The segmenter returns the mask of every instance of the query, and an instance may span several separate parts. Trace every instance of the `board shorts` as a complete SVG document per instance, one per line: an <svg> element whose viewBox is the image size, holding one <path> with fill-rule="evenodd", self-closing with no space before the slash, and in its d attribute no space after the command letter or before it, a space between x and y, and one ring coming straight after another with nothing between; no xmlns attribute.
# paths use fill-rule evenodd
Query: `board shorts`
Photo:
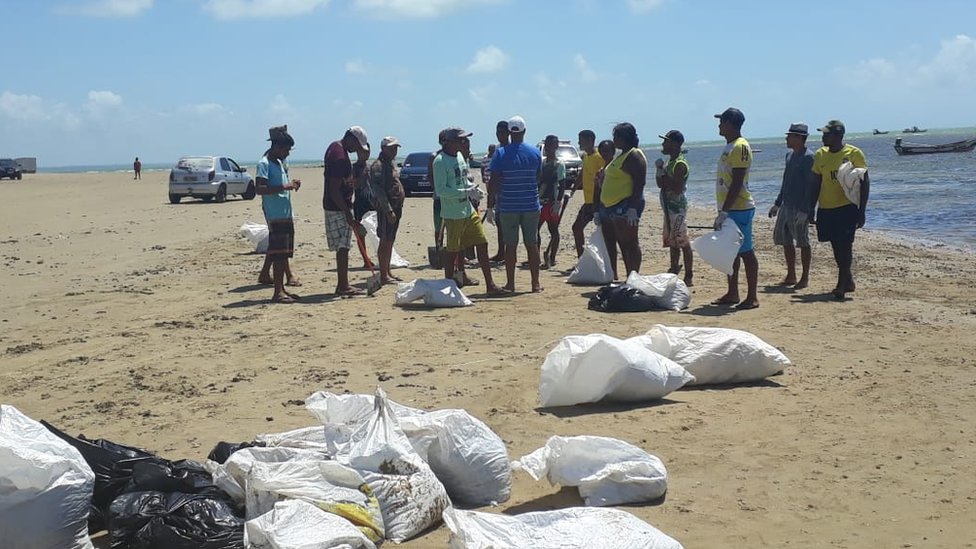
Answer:
<svg viewBox="0 0 976 549"><path fill-rule="evenodd" d="M293 218L285 219L267 220L269 232L268 241L268 247L266 255L269 259L285 259L293 257L294 243L294 227Z"/></svg>
<svg viewBox="0 0 976 549"><path fill-rule="evenodd" d="M605 206L606 211L609 219L626 218L627 212L631 207L631 202L629 199L625 199L611 206ZM647 201L642 197L636 209L638 218L640 218L645 208L646 202Z"/></svg>
<svg viewBox="0 0 976 549"><path fill-rule="evenodd" d="M499 226L502 230L503 242L507 245L517 245L519 242L519 234L521 230L522 237L526 245L533 245L538 244L539 212L534 211L532 212L502 213L500 216L500 221Z"/></svg>
<svg viewBox="0 0 976 549"><path fill-rule="evenodd" d="M397 235L402 215L403 207L401 203L400 205L390 204L396 217L395 222L391 223L387 220L386 214L377 212L377 235L379 239L389 241L394 241Z"/></svg>
<svg viewBox="0 0 976 549"><path fill-rule="evenodd" d="M734 221L743 236L743 240L738 252L740 254L749 252L754 249L753 240L753 221L755 208L747 210L734 210L728 212L728 218Z"/></svg>
<svg viewBox="0 0 976 549"><path fill-rule="evenodd" d="M466 218L456 219L444 219L443 221L446 232L446 248L448 252L459 252L474 246L487 244L487 239L481 222L476 210L472 215Z"/></svg>
<svg viewBox="0 0 976 549"><path fill-rule="evenodd" d="M352 235L352 227L348 224L344 212L325 210L325 228L327 244L330 251L338 251L342 249L351 249Z"/></svg>
<svg viewBox="0 0 976 549"><path fill-rule="evenodd" d="M555 214L554 209L557 202L550 202L543 204L539 216L539 223L540 225L544 223L553 222L558 223L562 213L561 211L559 215Z"/></svg>
<svg viewBox="0 0 976 549"><path fill-rule="evenodd" d="M857 226L859 210L858 206L850 204L837 208L819 209L817 213L817 234L819 242L827 242L838 243L853 242Z"/></svg>
<svg viewBox="0 0 976 549"><path fill-rule="evenodd" d="M796 219L799 212L793 209L781 208L777 214L773 234L773 240L775 245L780 246L786 246L794 244L799 247L810 247L809 230L809 223L806 219L801 223Z"/></svg>

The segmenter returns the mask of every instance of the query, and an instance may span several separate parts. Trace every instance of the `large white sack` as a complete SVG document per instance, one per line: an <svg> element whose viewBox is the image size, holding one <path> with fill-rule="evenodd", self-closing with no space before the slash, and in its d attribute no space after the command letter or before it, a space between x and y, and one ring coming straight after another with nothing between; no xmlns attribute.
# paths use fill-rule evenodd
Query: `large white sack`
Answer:
<svg viewBox="0 0 976 549"><path fill-rule="evenodd" d="M245 222L240 228L240 235L248 239L255 248L255 252L260 253L266 253L268 247L269 237L269 231L267 225L249 222Z"/></svg>
<svg viewBox="0 0 976 549"><path fill-rule="evenodd" d="M444 486L452 501L471 505L502 503L509 499L511 491L511 474L507 449L500 437L481 421L464 410L448 409L429 412L401 405L391 400L387 401L414 450L427 463ZM342 445L347 444L352 432L371 418L374 402L374 396L317 392L306 399L306 407L324 426L330 450L338 454Z"/></svg>
<svg viewBox="0 0 976 549"><path fill-rule="evenodd" d="M374 398L374 410L370 420L352 433L348 444L340 448L336 458L359 471L379 501L386 529L386 539L399 543L415 536L439 522L442 513L451 503L444 487L421 457L415 451L403 431L387 400L385 392L378 388Z"/></svg>
<svg viewBox="0 0 976 549"><path fill-rule="evenodd" d="M310 461L330 460L330 455L323 448L315 449L308 449L284 447L251 447L237 450L222 464L209 460L203 465L212 476L214 484L226 492L237 504L241 505L245 504L245 486L247 476L254 463L281 463L289 461Z"/></svg>
<svg viewBox="0 0 976 549"><path fill-rule="evenodd" d="M679 311L687 308L691 301L691 294L686 284L676 274L666 273L651 275L641 275L634 271L629 274L625 283L639 290L653 299L656 305L661 309Z"/></svg>
<svg viewBox="0 0 976 549"><path fill-rule="evenodd" d="M442 279L429 280L423 279L416 279L410 282L398 284L398 288L395 294L395 305L404 305L420 300L427 306L438 308L471 306L473 304L458 287L454 280Z"/></svg>
<svg viewBox="0 0 976 549"><path fill-rule="evenodd" d="M565 336L547 356L541 368L540 391L540 402L543 407L572 405L602 401L635 402L659 399L690 382L695 378L678 364L667 358L651 351L639 344L628 340L622 340L603 334L593 334L584 336Z"/></svg>
<svg viewBox="0 0 976 549"><path fill-rule="evenodd" d="M691 242L692 247L707 264L727 275L733 275L733 264L744 237L732 219L726 219L720 230L711 232L698 237Z"/></svg>
<svg viewBox="0 0 976 549"><path fill-rule="evenodd" d="M0 409L0 545L5 549L91 549L92 545L89 539L87 523L94 486L95 475L78 450L12 406L2 405Z"/></svg>
<svg viewBox="0 0 976 549"><path fill-rule="evenodd" d="M366 242L374 257L378 257L378 252L379 240L377 230L378 225L377 214L376 210L371 210L364 215L361 222L367 231ZM398 254L394 247L391 254L391 267L400 268L409 267L410 263Z"/></svg>
<svg viewBox="0 0 976 549"><path fill-rule="evenodd" d="M451 532L449 543L450 549L519 549L525 548L552 549L683 549L680 543L644 521L627 512L611 508L577 508L527 513L515 516L462 510L451 508L444 512L444 521Z"/></svg>
<svg viewBox="0 0 976 549"><path fill-rule="evenodd" d="M376 545L347 520L323 511L314 505L303 500L286 500L275 504L273 510L245 523L244 543L250 549L375 549Z"/></svg>
<svg viewBox="0 0 976 549"><path fill-rule="evenodd" d="M323 510L348 520L373 542L380 542L386 534L385 522L378 499L366 485L368 481L358 472L352 468L333 461L290 461L279 463L254 463L246 477L246 519L251 520L273 510L276 503L289 499L299 499L310 503Z"/></svg>
<svg viewBox="0 0 976 549"><path fill-rule="evenodd" d="M553 485L578 487L581 496L587 506L605 506L652 501L661 497L667 492L667 471L661 460L638 447L617 439L595 436L578 436L572 437L552 436L545 446L512 463L513 469L526 471L535 481L545 477Z"/></svg>
<svg viewBox="0 0 976 549"><path fill-rule="evenodd" d="M321 425L296 429L289 431L277 433L262 434L255 437L255 441L271 447L284 447L314 449L327 449L327 444L324 429Z"/></svg>
<svg viewBox="0 0 976 549"><path fill-rule="evenodd" d="M696 378L690 385L733 383L757 381L780 372L792 363L782 352L749 332L725 328L671 327L655 325L647 334L630 339L646 348L667 357L681 365Z"/></svg>
<svg viewBox="0 0 976 549"><path fill-rule="evenodd" d="M600 226L595 226L585 243L583 252L573 270L567 278L567 283L586 285L599 285L611 283L613 279L613 270L607 246Z"/></svg>

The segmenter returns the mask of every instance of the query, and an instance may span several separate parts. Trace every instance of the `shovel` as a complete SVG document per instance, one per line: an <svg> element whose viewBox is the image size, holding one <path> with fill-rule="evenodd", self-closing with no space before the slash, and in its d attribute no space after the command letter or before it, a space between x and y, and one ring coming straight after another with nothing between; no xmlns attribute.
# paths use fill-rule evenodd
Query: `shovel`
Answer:
<svg viewBox="0 0 976 549"><path fill-rule="evenodd" d="M361 231L353 229L356 238L357 246L365 261L365 262L371 273L366 282L367 286L367 295L371 296L382 287L379 273L376 272L373 264L369 257L363 235Z"/></svg>

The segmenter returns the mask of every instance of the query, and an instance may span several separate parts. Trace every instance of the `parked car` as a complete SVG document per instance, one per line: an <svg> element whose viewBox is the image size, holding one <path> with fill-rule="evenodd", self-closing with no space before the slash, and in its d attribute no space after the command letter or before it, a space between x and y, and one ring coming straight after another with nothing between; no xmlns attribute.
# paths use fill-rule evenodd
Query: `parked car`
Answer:
<svg viewBox="0 0 976 549"><path fill-rule="evenodd" d="M19 165L12 159L6 158L0 160L0 179L7 178L21 180L23 172Z"/></svg>
<svg viewBox="0 0 976 549"><path fill-rule="evenodd" d="M430 152L415 152L407 155L401 166L400 173L400 180L406 196L411 196L417 194L433 194L433 188L432 181L428 173L429 163L432 153Z"/></svg>
<svg viewBox="0 0 976 549"><path fill-rule="evenodd" d="M582 159L577 149L570 141L564 140L560 140L556 153L557 158L565 163L566 167L568 181L573 182L578 178L582 168ZM537 146L545 161L545 158L543 142L539 142Z"/></svg>
<svg viewBox="0 0 976 549"><path fill-rule="evenodd" d="M221 156L188 156L180 158L170 172L168 190L170 203L177 204L184 197L200 198L206 201L224 202L229 195L239 195L246 200L252 200L256 194L254 179L247 171L246 167L241 167L232 158Z"/></svg>

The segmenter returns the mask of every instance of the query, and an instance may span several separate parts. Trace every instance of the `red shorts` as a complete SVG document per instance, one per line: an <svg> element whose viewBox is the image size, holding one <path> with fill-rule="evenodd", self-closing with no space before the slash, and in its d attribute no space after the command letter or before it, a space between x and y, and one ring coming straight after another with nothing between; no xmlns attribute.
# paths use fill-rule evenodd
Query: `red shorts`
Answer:
<svg viewBox="0 0 976 549"><path fill-rule="evenodd" d="M558 222L561 216L561 211L559 215L556 215L554 211L554 206L558 203L554 202L550 202L542 205L539 219L541 224L549 222Z"/></svg>

